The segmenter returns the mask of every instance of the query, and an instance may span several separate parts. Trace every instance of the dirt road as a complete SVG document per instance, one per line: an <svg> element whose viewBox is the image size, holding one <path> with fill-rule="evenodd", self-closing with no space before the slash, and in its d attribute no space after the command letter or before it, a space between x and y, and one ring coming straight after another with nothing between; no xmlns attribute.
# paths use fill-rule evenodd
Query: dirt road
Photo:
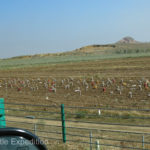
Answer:
<svg viewBox="0 0 150 150"><path fill-rule="evenodd" d="M71 127L83 129L94 130L102 130L113 131L128 132L139 133L143 134L141 133L147 134L149 133L150 135L150 127L146 127L130 126L114 125L101 124L89 123L76 122L72 122L66 121L66 127ZM20 118L16 117L9 117L11 116L7 117L6 115L6 120L7 120L9 124L9 122L13 122L14 120L15 124L19 123L24 122L24 126L26 126L26 124L30 123L35 124L39 124L40 120L38 119L31 119L19 117ZM61 126L61 121L45 120L43 122L44 125L57 126Z"/></svg>

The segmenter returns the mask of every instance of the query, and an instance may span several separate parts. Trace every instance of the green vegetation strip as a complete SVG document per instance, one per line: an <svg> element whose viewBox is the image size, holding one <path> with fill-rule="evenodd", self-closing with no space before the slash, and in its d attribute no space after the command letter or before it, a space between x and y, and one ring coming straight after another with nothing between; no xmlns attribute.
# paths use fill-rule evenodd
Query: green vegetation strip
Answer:
<svg viewBox="0 0 150 150"><path fill-rule="evenodd" d="M115 52L107 53L107 52L103 54L89 54L75 55L57 56L49 56L43 57L25 58L18 58L6 59L0 60L0 68L1 70L6 69L17 68L30 67L42 65L57 64L61 63L76 62L86 61L99 60L108 59L123 58L127 58L142 57L146 57L150 56L150 51L144 52L131 52L133 51L126 53L128 52L117 51L113 51Z"/></svg>

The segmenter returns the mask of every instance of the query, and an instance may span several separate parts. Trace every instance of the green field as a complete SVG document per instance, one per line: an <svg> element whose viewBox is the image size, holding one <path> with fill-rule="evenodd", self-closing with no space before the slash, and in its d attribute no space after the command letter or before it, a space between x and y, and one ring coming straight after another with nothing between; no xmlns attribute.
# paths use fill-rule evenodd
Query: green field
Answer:
<svg viewBox="0 0 150 150"><path fill-rule="evenodd" d="M100 53L92 54L94 53L88 54L84 54L84 53L76 55L68 54L70 55L51 56L47 56L26 58L18 58L4 59L0 60L0 69L9 69L13 68L30 67L42 65L56 64L61 63L74 62L89 61L100 60L107 59L124 58L144 57L150 56L150 50L144 51L137 51L139 52L132 50L124 50L119 49L121 50L110 51L106 51L105 53L98 52Z"/></svg>

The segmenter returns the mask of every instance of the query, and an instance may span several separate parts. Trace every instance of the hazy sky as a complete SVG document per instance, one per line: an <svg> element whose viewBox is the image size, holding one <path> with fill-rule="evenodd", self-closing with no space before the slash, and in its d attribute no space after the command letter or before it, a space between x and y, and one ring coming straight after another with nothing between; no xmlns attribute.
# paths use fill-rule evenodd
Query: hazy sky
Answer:
<svg viewBox="0 0 150 150"><path fill-rule="evenodd" d="M66 51L73 50L81 47L86 45L95 44L104 44L116 42L125 36L131 36L137 40L145 42L150 41L150 0L0 0L0 58L12 57L13 56L33 54L40 53L50 53Z"/></svg>

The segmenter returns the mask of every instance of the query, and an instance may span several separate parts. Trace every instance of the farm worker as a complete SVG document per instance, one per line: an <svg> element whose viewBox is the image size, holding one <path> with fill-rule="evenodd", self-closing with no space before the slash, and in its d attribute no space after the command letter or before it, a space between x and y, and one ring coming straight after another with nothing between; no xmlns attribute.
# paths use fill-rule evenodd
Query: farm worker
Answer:
<svg viewBox="0 0 150 150"><path fill-rule="evenodd" d="M145 89L148 89L148 85L145 81L144 85Z"/></svg>
<svg viewBox="0 0 150 150"><path fill-rule="evenodd" d="M122 78L120 82L123 83L124 82Z"/></svg>
<svg viewBox="0 0 150 150"><path fill-rule="evenodd" d="M87 82L86 81L85 86L86 91L87 91L89 87Z"/></svg>
<svg viewBox="0 0 150 150"><path fill-rule="evenodd" d="M17 88L18 92L21 91L21 88L19 87Z"/></svg>
<svg viewBox="0 0 150 150"><path fill-rule="evenodd" d="M97 79L96 84L99 84L101 82L98 80Z"/></svg>
<svg viewBox="0 0 150 150"><path fill-rule="evenodd" d="M125 82L123 82L122 85L125 86L128 84Z"/></svg>
<svg viewBox="0 0 150 150"><path fill-rule="evenodd" d="M52 86L53 87L49 88L49 92L53 92L56 93L56 88Z"/></svg>
<svg viewBox="0 0 150 150"><path fill-rule="evenodd" d="M95 83L93 80L91 83L92 87L96 84Z"/></svg>
<svg viewBox="0 0 150 150"><path fill-rule="evenodd" d="M103 92L106 92L106 88L104 86L103 88Z"/></svg>
<svg viewBox="0 0 150 150"><path fill-rule="evenodd" d="M138 85L140 91L142 91L142 85Z"/></svg>
<svg viewBox="0 0 150 150"><path fill-rule="evenodd" d="M55 81L52 81L51 83L52 87L55 83Z"/></svg>
<svg viewBox="0 0 150 150"><path fill-rule="evenodd" d="M105 86L105 82L103 80L102 82L102 86L104 87Z"/></svg>
<svg viewBox="0 0 150 150"><path fill-rule="evenodd" d="M132 92L130 90L129 94L129 98L132 98Z"/></svg>
<svg viewBox="0 0 150 150"><path fill-rule="evenodd" d="M98 110L98 114L100 117L101 113L101 110L99 108Z"/></svg>
<svg viewBox="0 0 150 150"><path fill-rule="evenodd" d="M88 89L88 85L86 85L86 92Z"/></svg>
<svg viewBox="0 0 150 150"><path fill-rule="evenodd" d="M79 86L75 91L76 93L77 91L80 95L81 97L81 90Z"/></svg>
<svg viewBox="0 0 150 150"><path fill-rule="evenodd" d="M53 92L56 93L56 88L54 87L52 87Z"/></svg>
<svg viewBox="0 0 150 150"><path fill-rule="evenodd" d="M8 87L11 88L11 84L8 84Z"/></svg>
<svg viewBox="0 0 150 150"><path fill-rule="evenodd" d="M54 90L51 88L49 88L49 92L52 92Z"/></svg>
<svg viewBox="0 0 150 150"><path fill-rule="evenodd" d="M147 85L149 82L149 80L146 80Z"/></svg>
<svg viewBox="0 0 150 150"><path fill-rule="evenodd" d="M82 82L83 86L84 86L86 82L86 80L84 78Z"/></svg>
<svg viewBox="0 0 150 150"><path fill-rule="evenodd" d="M112 82L115 83L115 81L116 80L112 79Z"/></svg>
<svg viewBox="0 0 150 150"><path fill-rule="evenodd" d="M62 79L61 84L64 85L64 80L63 81Z"/></svg>
<svg viewBox="0 0 150 150"><path fill-rule="evenodd" d="M97 85L95 84L93 87L93 89L97 89Z"/></svg>
<svg viewBox="0 0 150 150"><path fill-rule="evenodd" d="M107 84L112 84L112 80L111 82L110 78L107 79Z"/></svg>

